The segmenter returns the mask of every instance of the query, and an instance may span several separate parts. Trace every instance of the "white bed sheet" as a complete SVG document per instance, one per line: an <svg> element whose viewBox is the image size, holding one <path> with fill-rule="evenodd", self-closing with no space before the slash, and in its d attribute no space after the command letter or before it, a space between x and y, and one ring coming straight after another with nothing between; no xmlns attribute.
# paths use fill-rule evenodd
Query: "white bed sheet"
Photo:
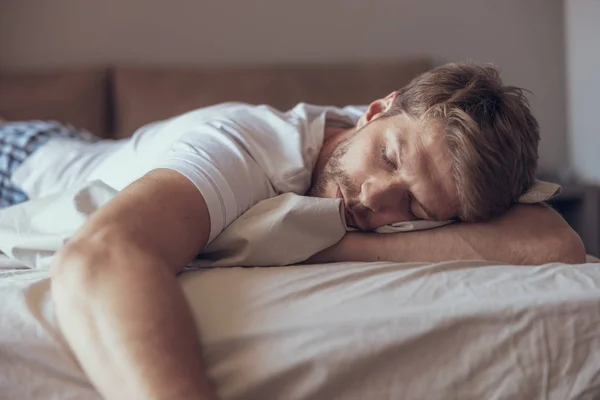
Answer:
<svg viewBox="0 0 600 400"><path fill-rule="evenodd" d="M186 273L179 278L199 326L201 349L211 378L215 381L223 399L249 400L254 399L463 399L591 399L600 397L600 264L529 267L486 265L480 262L455 262L436 264L358 263L270 268L222 268ZM34 399L99 399L63 341L53 316L46 270L11 270L5 261L0 282L0 398L9 400Z"/></svg>

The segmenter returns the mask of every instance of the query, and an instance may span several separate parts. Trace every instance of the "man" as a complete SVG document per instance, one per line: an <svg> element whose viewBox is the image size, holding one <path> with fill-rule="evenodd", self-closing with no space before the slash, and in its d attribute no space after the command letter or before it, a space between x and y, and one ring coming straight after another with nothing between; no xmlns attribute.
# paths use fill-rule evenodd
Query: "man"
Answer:
<svg viewBox="0 0 600 400"><path fill-rule="evenodd" d="M285 192L342 198L348 223L364 231L395 222L417 219L465 221L429 231L384 236L366 232L349 233L339 244L318 254L310 261L365 260L433 261L480 258L517 263L584 262L582 244L561 218L544 206L512 205L532 185L537 159L538 127L520 90L502 85L494 68L452 63L422 75L406 87L372 103L360 117L356 109L300 105L285 114L266 107L231 104L215 106L141 128L130 140L114 142L63 138L54 136L27 153L6 184L32 198L89 180L102 179L122 192L96 213L57 255L52 266L52 294L59 324L74 353L101 394L110 399L215 399L201 364L193 322L175 275L230 223L258 201Z"/></svg>

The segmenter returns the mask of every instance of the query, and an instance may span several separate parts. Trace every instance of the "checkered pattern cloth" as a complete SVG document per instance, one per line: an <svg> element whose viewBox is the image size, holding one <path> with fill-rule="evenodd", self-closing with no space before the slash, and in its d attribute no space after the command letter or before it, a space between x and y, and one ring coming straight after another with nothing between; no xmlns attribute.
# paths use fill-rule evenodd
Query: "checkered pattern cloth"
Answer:
<svg viewBox="0 0 600 400"><path fill-rule="evenodd" d="M52 138L71 138L76 140L93 141L99 140L88 132L76 129L71 126L49 121L28 121L24 122L11 122L0 125L0 209L28 200L27 195L13 183L11 178L15 170L32 154Z"/></svg>

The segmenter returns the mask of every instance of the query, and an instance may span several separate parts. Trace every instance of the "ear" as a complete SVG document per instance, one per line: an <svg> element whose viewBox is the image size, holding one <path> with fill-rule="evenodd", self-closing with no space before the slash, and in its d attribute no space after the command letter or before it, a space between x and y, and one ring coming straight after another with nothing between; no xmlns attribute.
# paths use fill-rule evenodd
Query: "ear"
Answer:
<svg viewBox="0 0 600 400"><path fill-rule="evenodd" d="M386 96L385 98L378 99L372 102L363 116L362 115L357 123L357 128L360 129L365 125L378 117L390 109L398 95L399 94L395 91Z"/></svg>

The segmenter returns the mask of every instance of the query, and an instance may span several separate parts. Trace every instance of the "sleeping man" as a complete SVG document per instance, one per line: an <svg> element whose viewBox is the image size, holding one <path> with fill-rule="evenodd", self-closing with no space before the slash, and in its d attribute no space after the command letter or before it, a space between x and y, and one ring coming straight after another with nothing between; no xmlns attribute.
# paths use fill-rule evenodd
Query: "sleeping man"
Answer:
<svg viewBox="0 0 600 400"><path fill-rule="evenodd" d="M56 256L52 268L52 292L58 323L79 362L101 394L110 399L212 399L216 397L203 370L193 321L175 275L227 226L259 201L287 192L342 199L347 223L360 231L348 233L338 244L315 255L309 262L362 261L438 261L462 259L488 259L512 264L577 263L586 261L581 241L560 217L546 206L516 204L516 200L533 185L538 156L539 128L520 89L503 85L493 67L464 64L448 64L421 75L403 88L371 103L366 109L355 107L336 108L300 104L286 113L264 106L229 103L201 109L140 128L130 139L116 141L98 140L84 132L50 122L10 123L0 126L0 140L5 148L0 179L0 201L4 207L31 198L42 197L98 178L121 192L94 214ZM453 220L460 222L428 231L380 235L368 231L402 220Z"/></svg>

